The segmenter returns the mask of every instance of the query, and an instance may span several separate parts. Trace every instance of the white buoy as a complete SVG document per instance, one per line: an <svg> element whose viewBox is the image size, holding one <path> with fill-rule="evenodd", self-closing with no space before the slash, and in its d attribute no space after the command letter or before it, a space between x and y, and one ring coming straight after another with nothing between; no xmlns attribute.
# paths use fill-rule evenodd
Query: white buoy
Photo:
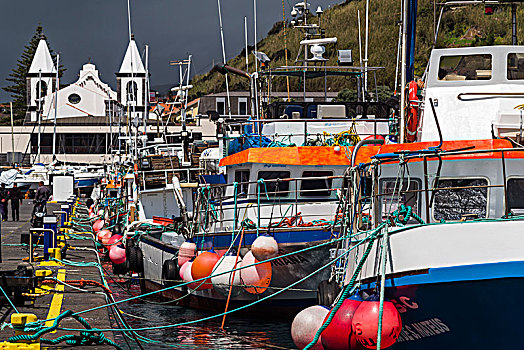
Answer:
<svg viewBox="0 0 524 350"><path fill-rule="evenodd" d="M240 256L237 261L236 253L235 255L226 255L221 258L215 265L213 275L211 279L213 287L216 291L222 295L228 296L230 288L232 288L231 293L231 297L237 296L241 293L242 289L239 285L241 284L240 274L240 270L233 272L236 262L236 268L239 268L242 260Z"/></svg>
<svg viewBox="0 0 524 350"><path fill-rule="evenodd" d="M322 325L325 318L330 309L324 306L316 305L307 308L298 313L293 320L291 328L291 333L294 344L296 345L298 349L304 349L313 339L316 333ZM324 350L319 337L319 339L311 349L314 350Z"/></svg>
<svg viewBox="0 0 524 350"><path fill-rule="evenodd" d="M276 240L272 237L266 236L259 236L254 241L251 246L251 251L254 257L259 261L264 261L278 256L278 244Z"/></svg>

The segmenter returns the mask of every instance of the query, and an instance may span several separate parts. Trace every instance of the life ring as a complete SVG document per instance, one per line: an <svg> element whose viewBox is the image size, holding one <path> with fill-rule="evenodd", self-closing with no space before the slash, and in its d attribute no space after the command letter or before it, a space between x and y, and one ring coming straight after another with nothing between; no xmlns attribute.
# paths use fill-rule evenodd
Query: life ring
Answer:
<svg viewBox="0 0 524 350"><path fill-rule="evenodd" d="M418 118L418 100L417 93L418 87L417 82L411 81L408 86L408 95L409 99L407 121L406 130L407 132L406 139L411 142L416 141L417 136Z"/></svg>

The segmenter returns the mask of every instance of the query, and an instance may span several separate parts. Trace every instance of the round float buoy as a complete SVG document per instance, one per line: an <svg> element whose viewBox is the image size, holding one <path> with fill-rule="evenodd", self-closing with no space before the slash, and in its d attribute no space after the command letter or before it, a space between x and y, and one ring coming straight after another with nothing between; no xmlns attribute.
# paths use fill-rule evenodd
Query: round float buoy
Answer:
<svg viewBox="0 0 524 350"><path fill-rule="evenodd" d="M254 266L244 268L240 270L240 276L242 284L246 285L245 289L248 293L255 294L260 294L264 292L270 284L272 275L272 268L270 262L264 262ZM253 255L253 254L250 250L244 257L240 265L240 267L248 266L259 262Z"/></svg>
<svg viewBox="0 0 524 350"><path fill-rule="evenodd" d="M293 320L291 328L291 333L294 344L296 345L298 349L302 349L308 345L313 339L316 333L322 325L325 318L330 309L324 306L316 305L307 308L298 313ZM322 350L323 348L319 337L319 339L311 349L316 350Z"/></svg>
<svg viewBox="0 0 524 350"><path fill-rule="evenodd" d="M219 255L215 253L210 251L206 251L199 254L195 259L191 267L191 274L194 280L198 280L210 276L216 263L220 259ZM211 289L213 286L210 279L207 279L203 281L194 282L199 285L197 290Z"/></svg>
<svg viewBox="0 0 524 350"><path fill-rule="evenodd" d="M251 246L251 251L254 257L259 261L264 261L276 257L278 254L278 244L276 240L272 237L268 236L259 236L254 241Z"/></svg>
<svg viewBox="0 0 524 350"><path fill-rule="evenodd" d="M96 220L93 225L93 230L95 233L101 230L103 227L105 223L105 221L103 220Z"/></svg>
<svg viewBox="0 0 524 350"><path fill-rule="evenodd" d="M183 265L194 257L196 249L196 243L187 241L182 243L179 249L178 258L178 265L181 266Z"/></svg>
<svg viewBox="0 0 524 350"><path fill-rule="evenodd" d="M107 249L111 250L111 249L119 243L121 243L123 236L121 235L112 235L107 241ZM101 230L100 232L102 232Z"/></svg>
<svg viewBox="0 0 524 350"><path fill-rule="evenodd" d="M171 286L175 285L178 278L179 273L178 269L178 265L175 261L171 260L167 260L163 262L162 273L162 278L165 286Z"/></svg>
<svg viewBox="0 0 524 350"><path fill-rule="evenodd" d="M181 267L180 265L179 271L179 275L182 280L184 280L184 276L185 270L189 267L187 266L191 266L192 265L188 263L190 262L188 262L184 263Z"/></svg>
<svg viewBox="0 0 524 350"><path fill-rule="evenodd" d="M353 316L357 309L359 307L363 300L357 293L352 297L344 300L342 304L325 330L321 333L321 342L325 350L337 350L356 349L356 340L352 335L352 322ZM331 310L326 316L324 323L328 320L327 319L331 313Z"/></svg>
<svg viewBox="0 0 524 350"><path fill-rule="evenodd" d="M97 238L101 243L105 245L111 237L111 232L108 230L101 230L97 232Z"/></svg>
<svg viewBox="0 0 524 350"><path fill-rule="evenodd" d="M184 269L183 278L184 282L192 282L194 279L191 272L192 268L193 261L188 261L183 265L187 267ZM198 283L191 283L186 286L190 289L195 289L199 286L200 282Z"/></svg>
<svg viewBox="0 0 524 350"><path fill-rule="evenodd" d="M109 252L109 257L111 261L115 264L123 264L126 260L126 256L125 251L126 253L125 247L121 244L114 246Z"/></svg>
<svg viewBox="0 0 524 350"><path fill-rule="evenodd" d="M231 252L231 255L224 255L215 265L213 275L222 274L217 276L213 276L211 280L214 289L219 293L225 296L229 296L229 291L231 288L231 296L238 296L242 290L239 286L241 283L240 274L240 270L232 272L233 269L239 268L242 260L239 255L237 262L236 253Z"/></svg>
<svg viewBox="0 0 524 350"><path fill-rule="evenodd" d="M352 331L355 338L360 344L369 349L376 349L378 328L379 312L379 296L372 295L360 304L353 317L352 322ZM398 311L392 302L388 301L384 301L383 308L381 338L381 348L387 348L395 343L402 330L402 321Z"/></svg>

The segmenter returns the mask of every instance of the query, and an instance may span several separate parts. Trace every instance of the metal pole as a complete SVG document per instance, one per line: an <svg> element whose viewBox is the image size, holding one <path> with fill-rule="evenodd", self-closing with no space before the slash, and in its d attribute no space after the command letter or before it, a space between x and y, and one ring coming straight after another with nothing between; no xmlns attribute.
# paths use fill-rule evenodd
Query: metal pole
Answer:
<svg viewBox="0 0 524 350"><path fill-rule="evenodd" d="M512 20L512 45L517 45L517 30L516 11L516 4L512 4L511 6Z"/></svg>
<svg viewBox="0 0 524 350"><path fill-rule="evenodd" d="M59 75L58 69L59 65L59 54L57 54L56 75L56 79L55 86L56 84L55 93L55 102L54 119L53 140L53 161L56 160L56 136L57 116L57 110L58 106L57 104L58 100L59 82L58 83Z"/></svg>
<svg viewBox="0 0 524 350"><path fill-rule="evenodd" d="M10 102L10 108L11 126L11 130L12 148L12 157L11 162L13 166L15 162L14 161L15 145L14 138L14 126L13 111L12 102ZM0 263L1 261L1 252L0 254Z"/></svg>
<svg viewBox="0 0 524 350"><path fill-rule="evenodd" d="M368 63L368 53L369 31L369 0L366 0L366 10L365 17L366 15L365 24L365 29L366 33L365 42L365 48L364 67L365 71L364 76L364 102L366 99L365 92L367 92L368 82L368 69L367 71Z"/></svg>
<svg viewBox="0 0 524 350"><path fill-rule="evenodd" d="M399 92L401 97L400 106L400 136L399 143L403 143L405 138L405 108L406 102L405 98L406 74L407 66L406 62L407 56L407 19L407 4L408 0L403 0L403 9L402 32L402 57L401 84Z"/></svg>
<svg viewBox="0 0 524 350"><path fill-rule="evenodd" d="M358 33L359 51L359 55L360 67L363 68L362 46L361 30L360 12L358 9L357 13L358 25ZM359 84L359 89L356 90L360 92L360 88L362 88L362 84ZM362 93L363 95L363 90Z"/></svg>
<svg viewBox="0 0 524 350"><path fill-rule="evenodd" d="M254 43L255 51L257 51L257 0L253 0L254 14ZM258 70L258 64L257 59L254 60L255 64L255 72L259 71Z"/></svg>
<svg viewBox="0 0 524 350"><path fill-rule="evenodd" d="M143 117L144 135L147 135L147 122L149 114L149 91L150 87L149 80L149 73L148 69L149 61L149 46L145 44L145 59L146 67L145 65L146 75L145 85L144 104L144 113ZM145 148L147 141L143 144Z"/></svg>
<svg viewBox="0 0 524 350"><path fill-rule="evenodd" d="M249 62L248 55L248 29L247 16L245 16L244 19L244 23L245 41L245 52L246 68L246 72L250 73L249 72L249 65L248 60Z"/></svg>

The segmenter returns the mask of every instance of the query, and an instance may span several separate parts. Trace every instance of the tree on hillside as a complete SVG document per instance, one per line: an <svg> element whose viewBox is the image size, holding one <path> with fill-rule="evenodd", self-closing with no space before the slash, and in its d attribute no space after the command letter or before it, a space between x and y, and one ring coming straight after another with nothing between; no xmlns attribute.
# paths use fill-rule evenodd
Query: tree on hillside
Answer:
<svg viewBox="0 0 524 350"><path fill-rule="evenodd" d="M43 26L38 25L29 43L25 47L21 56L17 61L17 67L13 69L9 76L6 80L12 84L1 89L9 93L13 99L13 111L16 120L24 119L27 107L26 102L26 92L27 82L26 78L36 50L41 37L43 33ZM59 72L59 76L62 76L65 69L60 65ZM50 52L54 61L56 59L56 55L50 47Z"/></svg>

